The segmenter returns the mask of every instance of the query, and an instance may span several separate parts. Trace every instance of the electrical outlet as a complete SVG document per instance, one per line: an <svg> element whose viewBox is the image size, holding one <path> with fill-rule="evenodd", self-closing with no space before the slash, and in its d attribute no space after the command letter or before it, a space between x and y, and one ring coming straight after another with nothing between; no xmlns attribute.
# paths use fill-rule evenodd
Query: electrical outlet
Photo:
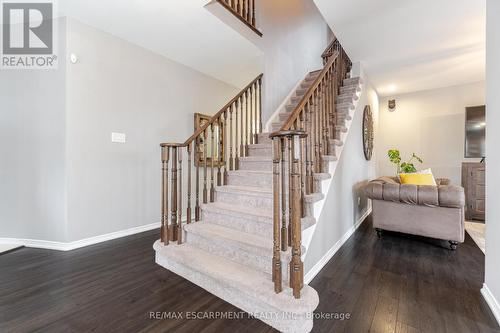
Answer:
<svg viewBox="0 0 500 333"><path fill-rule="evenodd" d="M112 132L111 135L111 141L115 143L126 143L126 134L122 133L118 133Z"/></svg>

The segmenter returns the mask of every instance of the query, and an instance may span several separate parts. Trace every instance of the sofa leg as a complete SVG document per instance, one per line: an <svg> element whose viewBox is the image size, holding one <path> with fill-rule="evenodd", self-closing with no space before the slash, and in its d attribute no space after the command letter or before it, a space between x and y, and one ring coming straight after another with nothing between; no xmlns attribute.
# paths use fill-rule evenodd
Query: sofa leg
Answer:
<svg viewBox="0 0 500 333"><path fill-rule="evenodd" d="M378 228L376 228L376 230L378 238L382 238L383 232L383 230Z"/></svg>
<svg viewBox="0 0 500 333"><path fill-rule="evenodd" d="M450 247L451 250L454 251L457 249L458 243L459 242L453 241L449 241Z"/></svg>

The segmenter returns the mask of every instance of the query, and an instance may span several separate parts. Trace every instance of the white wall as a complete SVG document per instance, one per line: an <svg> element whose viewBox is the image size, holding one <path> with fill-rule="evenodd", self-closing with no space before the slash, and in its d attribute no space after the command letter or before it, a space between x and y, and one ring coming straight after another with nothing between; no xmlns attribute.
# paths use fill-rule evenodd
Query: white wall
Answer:
<svg viewBox="0 0 500 333"><path fill-rule="evenodd" d="M388 149L399 149L406 159L414 152L423 158L424 164L416 165L417 169L426 168L432 168L436 177L443 177L450 178L454 184L461 185L461 162L466 161L479 161L475 159L464 159L465 128L465 107L485 104L485 82L470 84L418 92L382 98L380 102L380 134L375 142L379 156L379 175L395 175L395 167L388 161L387 154ZM396 112L388 112L388 99L395 99L397 104Z"/></svg>
<svg viewBox="0 0 500 333"><path fill-rule="evenodd" d="M57 70L0 70L0 238L25 238L48 239L61 241L65 239L66 232L65 167L65 59L64 55L65 43L65 19L58 19L59 66Z"/></svg>
<svg viewBox="0 0 500 333"><path fill-rule="evenodd" d="M0 77L0 238L30 239L60 242L72 241L159 222L160 216L160 142L185 141L193 132L193 114L197 112L213 114L240 90L234 87L125 41L71 19L60 19L59 69L55 71L2 71ZM127 144L110 143L111 132L121 132L127 135ZM71 52L80 58L77 64L65 63Z"/></svg>
<svg viewBox="0 0 500 333"><path fill-rule="evenodd" d="M77 54L81 61L68 65L67 82L67 115L68 223L69 241L139 226L159 222L160 192L160 142L184 142L193 132L193 116L195 112L214 114L240 90L142 48L73 20L68 20L68 52ZM110 143L111 132L121 132L127 135L127 144Z"/></svg>
<svg viewBox="0 0 500 333"><path fill-rule="evenodd" d="M326 200L304 260L306 274L326 255L356 224L365 213L370 209L368 200L363 192L363 187L367 182L376 177L376 170L378 157L375 151L370 162L366 161L363 150L362 135L362 123L364 107L370 105L374 118L375 140L379 138L380 132L378 128L379 102L377 94L369 82L367 77L363 76L365 82L362 95L357 105L355 113L344 147L325 200ZM360 198L360 203L358 206L358 198Z"/></svg>
<svg viewBox="0 0 500 333"><path fill-rule="evenodd" d="M500 65L499 61L500 57L500 41L499 37L500 27L500 2L496 0L488 0L487 5L487 57L486 61L487 65L487 136L486 140L487 156L487 172L486 179L487 183L486 208L486 251L485 286L483 292L487 297L490 296L489 302L490 306L494 312L500 325L500 210L500 206L498 203L498 193L500 186L500 176L498 172L500 168L500 151L497 146L500 141Z"/></svg>
<svg viewBox="0 0 500 333"><path fill-rule="evenodd" d="M328 45L330 30L314 3L309 0L258 0L259 15L258 19L259 27L264 35L259 45L264 53L264 69L263 118L266 122L277 109L299 80L303 79L308 72L323 68L321 55Z"/></svg>

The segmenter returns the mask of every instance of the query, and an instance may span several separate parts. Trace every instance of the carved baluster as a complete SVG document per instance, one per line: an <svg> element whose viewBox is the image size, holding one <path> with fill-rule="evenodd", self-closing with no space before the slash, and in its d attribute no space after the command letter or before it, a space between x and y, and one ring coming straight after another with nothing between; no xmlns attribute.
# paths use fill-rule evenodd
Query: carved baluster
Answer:
<svg viewBox="0 0 500 333"><path fill-rule="evenodd" d="M323 89L322 90L323 94L322 95L322 104L323 110L322 123L323 135L322 139L323 145L323 155L328 155L328 121L327 100L327 78L325 77L322 82Z"/></svg>
<svg viewBox="0 0 500 333"><path fill-rule="evenodd" d="M242 130L243 138L244 138L244 142L242 142L242 156L248 156L248 140L249 124L248 120L249 110L249 100L248 95L249 97L249 92L248 90L244 92L245 104L245 111L242 115L244 120L244 126Z"/></svg>
<svg viewBox="0 0 500 333"><path fill-rule="evenodd" d="M242 6L242 11L241 15L246 21L247 11L247 0L241 0L243 1Z"/></svg>
<svg viewBox="0 0 500 333"><path fill-rule="evenodd" d="M179 191L178 198L178 223L177 240L179 245L182 244L182 147L178 147L178 193Z"/></svg>
<svg viewBox="0 0 500 333"><path fill-rule="evenodd" d="M236 6L237 13L241 15L241 0L236 0L237 2L237 8Z"/></svg>
<svg viewBox="0 0 500 333"><path fill-rule="evenodd" d="M311 110L311 105L309 101L305 107L305 119L306 123L305 124L307 136L306 141L305 147L306 161L306 194L311 194L314 190L314 186L312 172L313 167L312 162L312 133Z"/></svg>
<svg viewBox="0 0 500 333"><path fill-rule="evenodd" d="M329 107L329 139L334 139L334 117L335 119L334 111L335 113L333 101L334 102L333 96L334 94L334 78L333 67L330 71L329 80L329 103L328 101ZM334 150L332 150L332 146L329 141L329 154L333 154Z"/></svg>
<svg viewBox="0 0 500 333"><path fill-rule="evenodd" d="M250 120L249 122L250 124L250 136L248 139L248 143L250 144L254 144L257 140L256 135L257 137L257 133L255 127L255 113L253 107L253 101L255 94L254 84L253 83L251 88L250 86L250 113L248 116Z"/></svg>
<svg viewBox="0 0 500 333"><path fill-rule="evenodd" d="M262 78L259 78L258 83L259 88L258 91L258 96L259 100L258 102L259 128L258 133L262 133L262 93Z"/></svg>
<svg viewBox="0 0 500 333"><path fill-rule="evenodd" d="M239 115L238 108L239 110L239 99L237 99L235 103L235 151L235 169L238 170L239 168L239 123L238 119Z"/></svg>
<svg viewBox="0 0 500 333"><path fill-rule="evenodd" d="M314 133L315 137L315 170L316 174L321 172L321 167L320 146L320 106L319 108L320 101L319 94L317 90L315 93L315 106L314 113L315 125L314 123L315 129Z"/></svg>
<svg viewBox="0 0 500 333"><path fill-rule="evenodd" d="M233 145L234 136L233 129L233 105L231 105L229 109L230 116L229 123L229 150L230 154L229 159L229 167L232 172L235 168L234 167Z"/></svg>
<svg viewBox="0 0 500 333"><path fill-rule="evenodd" d="M252 127L253 129L252 134L253 132L252 139L252 144L256 144L257 143L258 129L257 120L258 122L257 115L257 87L255 82L252 86L252 97L251 101L252 109Z"/></svg>
<svg viewBox="0 0 500 333"><path fill-rule="evenodd" d="M168 209L168 174L169 152L169 147L161 146L162 154L162 180L161 203L161 242L165 245L169 245L168 214L169 214Z"/></svg>
<svg viewBox="0 0 500 333"><path fill-rule="evenodd" d="M211 132L211 152L210 150L211 156L211 168L210 189L210 202L214 202L215 198L214 176L214 167L215 153L216 149L215 148L215 139L214 134L215 130L213 122L210 126Z"/></svg>
<svg viewBox="0 0 500 333"><path fill-rule="evenodd" d="M301 260L301 210L300 179L298 163L299 165L299 153L298 149L300 140L299 136L293 136L291 140L292 152L292 159L290 162L292 165L292 182L290 187L292 194L292 202L289 204L293 206L292 213L292 257L290 263L290 286L293 290L293 294L296 299L300 298L300 292L303 286L303 264Z"/></svg>
<svg viewBox="0 0 500 333"><path fill-rule="evenodd" d="M217 132L219 135L217 138L217 186L221 186L222 184L222 175L221 170L224 166L224 157L222 152L222 148L224 137L223 139L224 124L222 120L222 118L223 114L221 114L218 121L219 127L219 131Z"/></svg>
<svg viewBox="0 0 500 333"><path fill-rule="evenodd" d="M199 137L197 137L195 141L195 147L196 173L196 193L195 214L195 221L199 221L201 216L201 212L199 199L200 187L200 180L199 182L200 176L200 163L201 149L199 146Z"/></svg>
<svg viewBox="0 0 500 333"><path fill-rule="evenodd" d="M311 131L311 163L312 173L316 173L316 134L315 136L316 130L316 118L315 113L316 103L314 95L311 99L310 109Z"/></svg>
<svg viewBox="0 0 500 333"><path fill-rule="evenodd" d="M272 277L274 284L274 289L276 293L280 293L282 290L282 269L281 264L280 241L280 216L279 212L280 206L279 198L280 190L280 143L281 139L277 138L273 138L273 246Z"/></svg>
<svg viewBox="0 0 500 333"><path fill-rule="evenodd" d="M240 119L241 123L240 124L240 157L246 156L245 155L245 144L246 138L245 140L246 135L245 132L245 127L244 123L246 119L246 115L244 107L245 106L244 99L245 94L243 94L240 98L240 111L241 109Z"/></svg>
<svg viewBox="0 0 500 333"><path fill-rule="evenodd" d="M188 189L187 197L188 195L187 202L187 223L190 224L192 219L191 220L192 216L191 209L192 211L191 202L192 182L191 177L192 179L192 166L191 168L192 160L192 145L190 142L187 147L188 157L188 187L187 191Z"/></svg>
<svg viewBox="0 0 500 333"><path fill-rule="evenodd" d="M287 236L288 236L287 240L288 246L291 246L292 238L292 230L291 232L292 224L292 191L290 191L290 187L292 183L292 165L291 161L292 161L292 150L291 142L285 138L284 141L287 142L288 152L288 186L287 185L288 191L288 231ZM290 129L293 130L293 128Z"/></svg>
<svg viewBox="0 0 500 333"><path fill-rule="evenodd" d="M305 156L306 152L306 140L300 140L300 161L299 165L300 169L300 179L301 191L302 205L302 209L301 216L305 218L305 204L304 200L306 192L305 184L306 174L306 160ZM304 117L305 111L304 109L300 111L299 118L299 127L298 127L300 131L306 133L305 128L305 121Z"/></svg>
<svg viewBox="0 0 500 333"><path fill-rule="evenodd" d="M177 152L177 148L175 145L172 149L172 176L171 183L172 187L171 191L171 215L170 238L171 241L176 241L178 238L177 212L177 200L178 196L177 189L177 160L178 156Z"/></svg>
<svg viewBox="0 0 500 333"><path fill-rule="evenodd" d="M286 196L287 192L286 183L286 177L285 170L286 172L285 158L286 140L280 137L281 153L281 208L282 216L281 239L281 247L282 251L286 251L288 243L286 219L286 214L287 210L286 201L287 201Z"/></svg>
<svg viewBox="0 0 500 333"><path fill-rule="evenodd" d="M251 0L252 2L252 17L251 22L252 26L256 27L256 15L255 0Z"/></svg>
<svg viewBox="0 0 500 333"><path fill-rule="evenodd" d="M203 202L205 205L208 201L207 176L207 170L208 164L207 160L208 148L207 149L208 141L208 133L207 131L208 127L206 128L204 132L204 159L203 163L204 169L203 192Z"/></svg>
<svg viewBox="0 0 500 333"><path fill-rule="evenodd" d="M252 142L251 141L253 136L252 129L252 95L253 97L252 93L251 86L247 92L247 101L246 99L247 107L247 124L246 145L246 151L245 153L247 157L248 155L249 146Z"/></svg>
<svg viewBox="0 0 500 333"><path fill-rule="evenodd" d="M318 137L318 154L319 168L319 172L322 172L323 162L322 164L323 144L323 125L322 127L323 121L323 101L322 94L323 92L321 82L320 83L318 87L317 101L318 105L317 107L318 117L318 129L317 133Z"/></svg>
<svg viewBox="0 0 500 333"><path fill-rule="evenodd" d="M228 121L228 114L227 109L224 113L224 123L223 130L224 128L223 135L223 143L222 148L223 156L222 156L224 163L224 168L223 183L224 185L228 185L228 164L227 147L226 143L228 142L227 132L227 128L231 123L228 124L227 119Z"/></svg>

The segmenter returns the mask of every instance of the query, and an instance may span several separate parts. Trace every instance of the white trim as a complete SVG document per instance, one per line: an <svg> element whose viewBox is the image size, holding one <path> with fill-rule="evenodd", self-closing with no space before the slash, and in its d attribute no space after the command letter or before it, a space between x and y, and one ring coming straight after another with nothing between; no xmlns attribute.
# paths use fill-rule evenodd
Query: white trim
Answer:
<svg viewBox="0 0 500 333"><path fill-rule="evenodd" d="M341 239L335 243L319 261L305 274L304 279L304 283L307 284L311 282L314 278L330 260L338 251L344 244L354 233L370 214L372 210L369 207L366 211L347 232L343 235Z"/></svg>
<svg viewBox="0 0 500 333"><path fill-rule="evenodd" d="M481 288L481 293L486 302L489 306L491 310L499 325L500 325L500 304L496 299L486 284L484 282L482 290Z"/></svg>
<svg viewBox="0 0 500 333"><path fill-rule="evenodd" d="M291 98L295 96L296 92L301 85L303 81L307 78L310 73L310 71L308 71L303 78L299 80L289 94L285 98L282 102L281 104L271 116L268 120L265 125L265 129L268 133L272 131L272 125L273 123L278 121L279 119L278 118L282 111L284 111L287 105L288 106L289 105Z"/></svg>
<svg viewBox="0 0 500 333"><path fill-rule="evenodd" d="M0 243L5 243L34 248L46 249L62 251L68 251L80 248L115 239L124 237L158 228L162 225L159 223L153 223L151 224L131 228L106 234L83 239L71 242L58 242L42 240L30 239L0 238Z"/></svg>

